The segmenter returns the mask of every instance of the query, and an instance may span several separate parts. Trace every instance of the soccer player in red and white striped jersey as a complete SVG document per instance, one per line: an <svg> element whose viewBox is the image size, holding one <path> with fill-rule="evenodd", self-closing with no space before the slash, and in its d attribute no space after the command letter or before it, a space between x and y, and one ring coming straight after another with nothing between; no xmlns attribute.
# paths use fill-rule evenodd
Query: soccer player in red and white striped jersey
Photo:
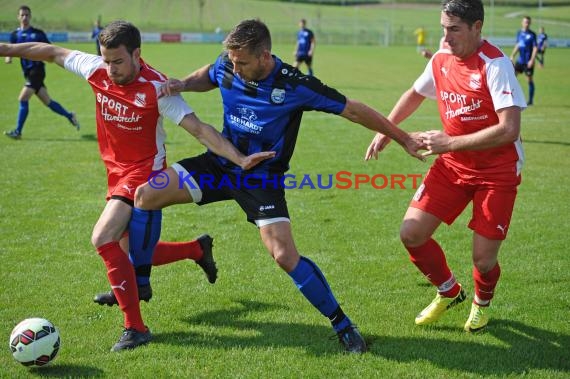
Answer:
<svg viewBox="0 0 570 379"><path fill-rule="evenodd" d="M97 132L100 153L107 170L108 181L107 204L94 228L91 241L106 265L108 278L115 298L124 316L124 330L118 342L113 346L112 351L136 348L151 341L151 333L144 323L140 313L138 287L148 281L151 264L164 264L177 259L190 258L192 254L199 260L201 247L197 241L191 241L183 245L168 245L161 249L161 253L173 253L174 257L165 256L153 258L154 249L145 249L140 256L131 256L132 264L121 246L126 246L125 231L149 228L150 224L160 222L160 217L136 219L132 209L136 190L138 186L150 180L156 172L166 168L166 160L164 144L165 134L162 124L164 116L181 126L206 147L245 169L253 167L260 161L273 156L272 152L258 153L245 157L213 127L200 121L193 111L180 96L161 97L159 87L166 82L166 77L141 60L141 38L139 30L133 25L124 21L114 21L102 30L99 36L102 56L83 53L44 43L0 44L0 55L52 62L86 79L95 93ZM145 236L155 244L160 235L155 233ZM130 239L129 250L134 244L147 245L148 241L134 241Z"/></svg>
<svg viewBox="0 0 570 379"><path fill-rule="evenodd" d="M488 322L487 311L500 275L498 256L500 245L507 235L523 164L523 152L520 137L521 111L527 106L521 88L516 78L512 64L505 54L480 36L485 16L481 0L445 0L442 5L441 20L446 48L435 53L424 71L411 88L402 95L389 116L395 124L401 123L415 111L426 97L437 100L443 130L432 130L420 134L426 149L425 155L438 155L423 182L412 199L401 226L401 239L410 256L411 260L437 289L437 296L431 304L418 314L415 321L418 325L429 324L438 320L446 310L466 299L465 292L448 266L444 252L432 236L442 222L451 224L471 202L474 207L468 227L473 230L473 276L475 291L470 315L464 326L465 331L475 332L485 328ZM385 136L378 134L367 149L366 160L376 156L389 141Z"/></svg>

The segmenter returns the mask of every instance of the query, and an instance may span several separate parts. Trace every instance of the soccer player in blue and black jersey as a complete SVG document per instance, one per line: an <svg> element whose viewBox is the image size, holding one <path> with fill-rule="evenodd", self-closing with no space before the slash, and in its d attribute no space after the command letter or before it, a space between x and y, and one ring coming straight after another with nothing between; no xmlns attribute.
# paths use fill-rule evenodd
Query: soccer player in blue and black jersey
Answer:
<svg viewBox="0 0 570 379"><path fill-rule="evenodd" d="M367 350L366 343L349 317L344 313L319 267L312 260L299 254L293 239L283 183L295 145L303 112L313 110L336 114L370 129L387 135L396 141L412 156L423 159L417 151L423 146L415 137L398 128L379 113L362 103L347 98L336 90L323 84L315 77L308 76L271 54L271 35L265 24L257 20L246 20L237 25L224 40L225 50L213 64L202 67L183 80L170 79L162 91L167 95L183 91L203 92L218 88L221 92L224 114L223 135L245 154L264 151L275 152L275 156L246 171L210 151L201 155L182 160L157 175L164 185L157 185L153 178L137 189L129 236L131 249L140 249L132 254L135 258L152 255L153 245L141 241L154 241L160 230L160 213L162 208L174 204L193 202L200 205L226 200L235 200L246 214L247 220L258 227L262 240L273 259L290 277L297 287L310 303L329 319L346 352L361 353Z"/></svg>
<svg viewBox="0 0 570 379"><path fill-rule="evenodd" d="M537 46L538 50L537 55L537 59L539 62L541 68L544 67L544 55L546 50L548 46L548 37L543 26L539 28L539 33L537 37Z"/></svg>
<svg viewBox="0 0 570 379"><path fill-rule="evenodd" d="M518 31L516 39L516 44L511 55L511 60L513 61L516 74L524 73L527 78L529 88L528 105L532 105L535 91L535 87L533 79L534 65L538 50L537 37L535 33L530 29L531 19L528 15L522 18L522 28ZM518 51L519 56L515 62L515 57Z"/></svg>
<svg viewBox="0 0 570 379"><path fill-rule="evenodd" d="M41 101L54 112L67 118L72 125L79 131L80 126L73 112L69 112L59 103L51 99L44 84L45 74L45 64L41 61L34 61L22 58L20 60L22 69L26 82L19 95L19 108L16 128L11 131L6 131L4 134L8 137L15 139L21 138L23 128L29 112L29 100L35 93ZM19 28L12 32L9 43L41 42L50 43L46 35L42 30L35 28L30 25L31 15L31 10L28 6L22 5L18 11L18 19L20 24ZM5 57L5 63L12 63L11 57Z"/></svg>
<svg viewBox="0 0 570 379"><path fill-rule="evenodd" d="M314 34L311 30L306 27L306 20L302 18L299 22L300 29L297 33L297 41L295 55L295 60L294 67L298 68L303 61L307 66L308 71L308 75L312 76L313 74L312 64L314 51L316 46L316 40Z"/></svg>

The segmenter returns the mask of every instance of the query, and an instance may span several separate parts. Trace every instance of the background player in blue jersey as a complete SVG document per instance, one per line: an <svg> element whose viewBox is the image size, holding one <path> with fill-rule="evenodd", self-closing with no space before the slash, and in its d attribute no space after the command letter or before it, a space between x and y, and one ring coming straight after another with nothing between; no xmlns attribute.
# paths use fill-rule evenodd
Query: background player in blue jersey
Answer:
<svg viewBox="0 0 570 379"><path fill-rule="evenodd" d="M313 75L312 63L314 52L316 46L316 42L314 34L311 30L306 27L306 20L302 18L299 22L299 26L300 28L297 34L297 41L295 53L295 62L294 67L298 68L303 61L307 66L309 76Z"/></svg>
<svg viewBox="0 0 570 379"><path fill-rule="evenodd" d="M148 226L148 234L160 233L160 223L152 223L158 219L162 208L174 204L195 202L199 205L234 199L245 212L249 221L258 227L263 242L276 263L286 272L310 303L329 319L346 351L356 353L367 351L366 343L353 323L340 307L319 267L307 257L300 256L293 239L282 180L294 150L303 112L313 110L336 114L372 130L384 133L395 139L412 156L422 159L417 150L422 147L413 137L391 123L382 115L360 102L349 99L334 89L322 84L317 78L304 75L272 54L270 33L265 24L257 20L249 20L239 23L224 40L225 50L212 65L207 65L195 71L182 81L173 79L163 89L164 95L184 91L204 92L218 88L221 93L224 112L223 135L243 153L274 151L275 156L246 171L210 151L198 156L182 160L160 173L160 182L169 184L156 186L150 181L139 187L135 195L135 210L131 221ZM153 247L150 243L146 250L136 251L134 257L152 254ZM131 239L142 241L145 237L140 228L138 234L131 233Z"/></svg>
<svg viewBox="0 0 570 379"><path fill-rule="evenodd" d="M97 55L101 56L101 51L99 37L100 32L104 29L101 23L101 16L98 16L97 20L95 21L94 26L92 30L91 38L94 39L96 45L96 49Z"/></svg>
<svg viewBox="0 0 570 379"><path fill-rule="evenodd" d="M41 101L54 112L67 118L72 125L79 131L80 126L73 112L69 112L57 102L51 99L44 84L45 74L45 62L35 61L20 58L21 65L26 82L19 95L19 109L16 129L3 133L8 137L15 139L20 139L24 125L29 112L29 100L33 94L36 94ZM46 35L42 30L34 28L30 25L31 15L31 9L24 5L19 8L18 12L19 28L12 32L9 43L40 42L50 43ZM12 63L11 57L5 57L5 63Z"/></svg>
<svg viewBox="0 0 570 379"><path fill-rule="evenodd" d="M541 68L544 67L544 55L546 50L548 46L548 37L543 26L539 28L539 33L537 37L537 46L538 50L537 55L537 59Z"/></svg>
<svg viewBox="0 0 570 379"><path fill-rule="evenodd" d="M527 105L532 105L535 91L535 87L533 79L534 68L534 64L538 50L536 34L530 29L531 19L528 15L522 18L522 28L518 31L516 39L516 44L511 55L511 60L513 61L516 74L523 73L527 76L529 93ZM518 52L518 58L515 62L515 57Z"/></svg>

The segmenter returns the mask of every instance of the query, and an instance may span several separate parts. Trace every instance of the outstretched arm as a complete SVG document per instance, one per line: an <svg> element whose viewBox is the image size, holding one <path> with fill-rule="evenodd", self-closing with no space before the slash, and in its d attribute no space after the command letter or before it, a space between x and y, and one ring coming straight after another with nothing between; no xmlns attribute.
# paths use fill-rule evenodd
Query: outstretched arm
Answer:
<svg viewBox="0 0 570 379"><path fill-rule="evenodd" d="M265 152L261 152L246 156L240 153L231 142L228 141L225 137L209 124L204 123L193 113L186 115L180 123L183 128L191 134L201 143L214 153L221 156L225 157L245 170L252 168L264 160L269 159L275 156L275 151Z"/></svg>
<svg viewBox="0 0 570 379"><path fill-rule="evenodd" d="M57 64L62 67L64 67L65 58L72 51L58 46L45 43L35 42L30 43L8 44L0 44L0 56L11 57L18 57L38 61L52 62Z"/></svg>
<svg viewBox="0 0 570 379"><path fill-rule="evenodd" d="M193 92L205 92L217 88L211 81L209 77L209 71L210 65L206 65L198 69L189 75L184 79L180 80L172 78L168 79L166 83L161 87L160 92L161 95L168 96L175 95L179 93L188 91Z"/></svg>
<svg viewBox="0 0 570 379"><path fill-rule="evenodd" d="M399 128L393 123L375 110L364 104L355 100L347 99L347 103L344 110L340 115L371 130L381 133L393 139L397 142L411 155L419 159L423 160L422 155L417 152L421 147L421 144L419 143L407 133Z"/></svg>

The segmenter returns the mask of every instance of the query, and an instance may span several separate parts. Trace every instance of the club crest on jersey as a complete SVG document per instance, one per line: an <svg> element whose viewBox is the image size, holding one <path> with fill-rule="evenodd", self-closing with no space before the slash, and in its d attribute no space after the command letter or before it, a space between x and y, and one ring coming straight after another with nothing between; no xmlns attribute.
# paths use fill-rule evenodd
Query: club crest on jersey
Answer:
<svg viewBox="0 0 570 379"><path fill-rule="evenodd" d="M481 87L481 74L471 74L470 78L469 87L475 90L480 89Z"/></svg>
<svg viewBox="0 0 570 379"><path fill-rule="evenodd" d="M274 104L281 104L284 102L285 98L285 90L283 89L275 88L272 90L271 97L271 102Z"/></svg>
<svg viewBox="0 0 570 379"><path fill-rule="evenodd" d="M146 106L146 94L142 93L136 93L135 97L134 104L139 107L143 107Z"/></svg>

